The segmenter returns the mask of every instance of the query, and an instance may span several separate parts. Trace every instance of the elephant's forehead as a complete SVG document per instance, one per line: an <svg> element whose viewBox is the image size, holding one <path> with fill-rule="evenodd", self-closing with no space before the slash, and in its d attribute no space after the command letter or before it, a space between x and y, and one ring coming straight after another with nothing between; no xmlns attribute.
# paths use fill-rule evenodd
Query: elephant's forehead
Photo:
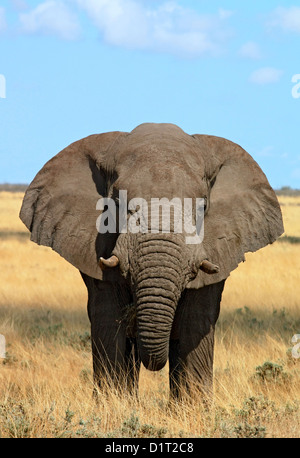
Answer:
<svg viewBox="0 0 300 458"><path fill-rule="evenodd" d="M143 156L140 160L136 155L134 161L132 157L123 163L118 174L119 176L116 184L119 189L127 189L130 198L137 197L142 197L146 198L153 197L166 197L170 198L177 197L204 197L207 193L207 183L204 177L204 173L200 174L194 166L189 166L188 161L181 161L179 157L175 155L171 157L162 156L162 160L158 160L157 156Z"/></svg>
<svg viewBox="0 0 300 458"><path fill-rule="evenodd" d="M205 166L204 159L194 138L183 131L177 126L170 124L143 124L124 137L115 150L110 152L114 157L115 166L118 176L117 188L125 189L131 194L136 194L132 197L148 197L154 195L164 197L187 197L203 195L206 191L205 172Z"/></svg>

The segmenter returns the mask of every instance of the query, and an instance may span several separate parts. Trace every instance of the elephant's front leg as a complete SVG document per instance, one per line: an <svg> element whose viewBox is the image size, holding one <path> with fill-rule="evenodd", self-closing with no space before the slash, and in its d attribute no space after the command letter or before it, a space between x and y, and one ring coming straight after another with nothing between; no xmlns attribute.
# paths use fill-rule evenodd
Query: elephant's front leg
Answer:
<svg viewBox="0 0 300 458"><path fill-rule="evenodd" d="M192 395L193 388L201 391L206 398L210 398L212 394L213 382L214 329L219 315L221 297L224 286L224 280L222 282L202 288L198 290L185 290L179 303L174 323L174 331L171 337L169 354L170 374L170 389L172 397L177 398L181 396L183 390Z"/></svg>
<svg viewBox="0 0 300 458"><path fill-rule="evenodd" d="M113 282L103 281L99 281L86 276L82 275L88 289L88 313L91 324L91 333L94 381L102 389L114 387L121 391L126 389L133 393L137 388L140 363L137 355L135 339L131 338L127 336L127 324L124 318L124 309L130 301L130 296L127 289Z"/></svg>

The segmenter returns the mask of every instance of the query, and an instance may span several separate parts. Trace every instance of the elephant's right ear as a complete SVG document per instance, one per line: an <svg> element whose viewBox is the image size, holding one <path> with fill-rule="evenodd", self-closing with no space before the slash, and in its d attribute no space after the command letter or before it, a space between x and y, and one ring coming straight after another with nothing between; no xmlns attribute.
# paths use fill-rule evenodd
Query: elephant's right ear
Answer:
<svg viewBox="0 0 300 458"><path fill-rule="evenodd" d="M109 151L127 134L120 132L111 132L102 134L89 136L70 145L50 160L45 165L36 176L26 191L19 216L31 233L31 240L40 245L49 246L82 272L94 278L102 279L102 272L98 264L99 256L106 257L110 255L115 243L118 234L99 234L96 227L96 221L99 216L96 206L99 199L107 194L109 187L116 178L115 170L108 170L107 166Z"/></svg>

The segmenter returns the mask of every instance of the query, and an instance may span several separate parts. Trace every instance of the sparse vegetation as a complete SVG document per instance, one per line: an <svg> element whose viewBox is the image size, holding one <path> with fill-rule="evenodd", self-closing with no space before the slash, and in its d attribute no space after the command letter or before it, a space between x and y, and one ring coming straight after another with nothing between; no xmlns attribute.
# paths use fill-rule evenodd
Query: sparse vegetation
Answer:
<svg viewBox="0 0 300 458"><path fill-rule="evenodd" d="M299 437L300 411L300 360L291 356L292 336L300 333L300 243L291 243L291 238L300 239L300 198L296 196L280 196L286 231L280 243L276 243L246 257L247 261L233 272L226 283L219 320L216 327L214 403L208 410L199 402L186 399L181 405L169 402L168 375L167 367L156 373L141 370L139 396L130 398L107 388L106 393L99 393L97 404L93 396L92 359L90 345L90 328L86 310L87 292L78 271L50 249L38 246L29 241L28 232L19 220L18 215L23 194L2 192L0 196L0 333L6 336L6 359L0 359L0 437L147 437L151 438L190 437Z"/></svg>

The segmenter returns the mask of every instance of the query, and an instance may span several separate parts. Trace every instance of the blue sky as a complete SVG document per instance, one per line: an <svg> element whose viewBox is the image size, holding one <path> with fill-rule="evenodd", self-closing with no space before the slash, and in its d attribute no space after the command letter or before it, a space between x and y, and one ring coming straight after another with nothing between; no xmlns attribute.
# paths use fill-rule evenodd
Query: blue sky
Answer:
<svg viewBox="0 0 300 458"><path fill-rule="evenodd" d="M0 3L0 183L29 183L45 162L71 142L90 134L116 130L129 131L142 122L170 122L178 125L190 134L201 133L225 137L243 146L261 166L273 187L289 186L300 189L300 152L299 148L300 98L300 29L300 8L295 0L254 2L185 0L7 0Z"/></svg>

